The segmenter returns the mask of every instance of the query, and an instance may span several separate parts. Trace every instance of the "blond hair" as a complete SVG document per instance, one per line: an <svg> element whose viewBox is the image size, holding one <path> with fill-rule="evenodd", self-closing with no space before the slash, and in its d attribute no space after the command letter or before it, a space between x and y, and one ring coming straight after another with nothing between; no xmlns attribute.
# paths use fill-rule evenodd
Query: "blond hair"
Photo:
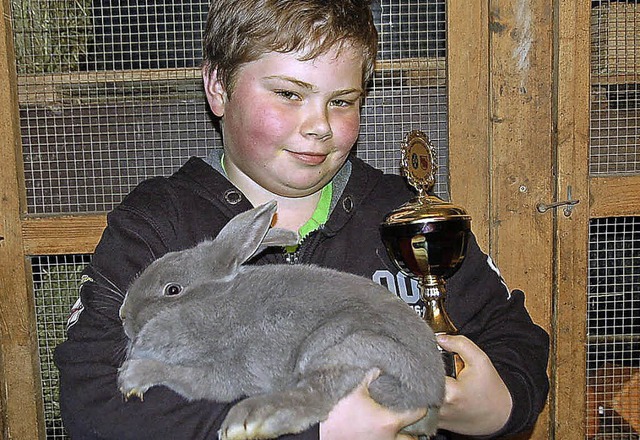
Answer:
<svg viewBox="0 0 640 440"><path fill-rule="evenodd" d="M349 47L361 50L363 59L363 86L367 83L373 73L378 41L368 0L212 0L203 39L204 68L210 74L214 69L229 93L233 88L235 74L242 65L256 60L268 52L299 52L304 54L301 60L309 60L326 53L335 47L339 49Z"/></svg>

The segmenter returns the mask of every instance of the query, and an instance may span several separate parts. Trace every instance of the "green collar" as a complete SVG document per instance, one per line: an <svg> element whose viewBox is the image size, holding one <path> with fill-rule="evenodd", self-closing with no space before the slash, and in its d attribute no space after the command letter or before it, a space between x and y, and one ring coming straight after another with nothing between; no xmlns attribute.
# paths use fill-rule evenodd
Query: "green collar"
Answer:
<svg viewBox="0 0 640 440"><path fill-rule="evenodd" d="M333 188L332 182L330 182L321 190L321 194L316 208L310 219L303 225L299 228L298 232L301 240L327 222L329 215L330 206L332 198Z"/></svg>
<svg viewBox="0 0 640 440"><path fill-rule="evenodd" d="M321 191L320 198L314 212L309 220L299 228L298 233L300 242L312 232L318 229L327 222L329 216L333 191L333 185L330 181ZM298 245L294 246L285 247L287 252L294 252L298 247Z"/></svg>

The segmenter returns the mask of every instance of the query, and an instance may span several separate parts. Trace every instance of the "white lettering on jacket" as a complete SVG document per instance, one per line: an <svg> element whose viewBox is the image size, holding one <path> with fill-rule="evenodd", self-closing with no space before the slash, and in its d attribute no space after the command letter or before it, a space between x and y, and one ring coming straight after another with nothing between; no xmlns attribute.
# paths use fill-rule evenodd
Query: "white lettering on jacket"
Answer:
<svg viewBox="0 0 640 440"><path fill-rule="evenodd" d="M84 308L80 296L74 304L68 317L66 329L68 330L75 324L76 324ZM79 291L81 290L83 285L88 282L95 282L92 278L87 275L82 275L80 282Z"/></svg>
<svg viewBox="0 0 640 440"><path fill-rule="evenodd" d="M497 266L491 258L490 256L487 256L487 262L489 266L498 276L500 281L504 287L505 287L507 296L507 300L511 300L511 292L506 283L500 272L500 271Z"/></svg>
<svg viewBox="0 0 640 440"><path fill-rule="evenodd" d="M393 293L397 295L407 303L410 304L414 304L419 301L420 297L419 288L418 284L416 280L407 276L400 272L395 275L391 272L387 270L377 270L372 277L373 281L389 289Z"/></svg>

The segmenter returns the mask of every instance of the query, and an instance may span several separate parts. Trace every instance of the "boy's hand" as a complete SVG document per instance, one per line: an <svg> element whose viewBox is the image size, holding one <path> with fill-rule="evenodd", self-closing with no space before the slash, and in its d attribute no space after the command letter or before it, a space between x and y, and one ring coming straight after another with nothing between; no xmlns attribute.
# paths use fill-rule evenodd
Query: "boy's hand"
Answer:
<svg viewBox="0 0 640 440"><path fill-rule="evenodd" d="M426 414L426 409L401 413L394 412L380 405L371 398L368 391L369 384L379 376L380 372L376 370L372 370L360 385L350 394L339 401L329 414L328 419L320 424L320 440L351 440L356 439L379 440L409 440L413 437L397 433L403 428L415 422Z"/></svg>
<svg viewBox="0 0 640 440"><path fill-rule="evenodd" d="M501 429L507 422L511 412L512 404L511 395L486 354L470 340L463 336L438 335L438 343L446 350L458 353L464 362L464 367L459 373L457 379L446 377L445 394L445 401L440 411L439 428L466 435L490 435Z"/></svg>

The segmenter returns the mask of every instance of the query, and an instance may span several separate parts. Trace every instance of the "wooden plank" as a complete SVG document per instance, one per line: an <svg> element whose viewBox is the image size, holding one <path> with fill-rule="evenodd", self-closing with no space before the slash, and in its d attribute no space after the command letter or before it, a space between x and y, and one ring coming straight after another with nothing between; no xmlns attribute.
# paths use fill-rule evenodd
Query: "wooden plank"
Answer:
<svg viewBox="0 0 640 440"><path fill-rule="evenodd" d="M2 362L0 372L2 391L0 395L3 411L3 438L28 439L44 438L44 427L35 324L35 313L27 275L30 270L23 255L23 246L20 222L21 207L24 196L21 157L17 91L11 22L10 0L1 0L0 6L0 92L0 158L0 248L0 325Z"/></svg>
<svg viewBox="0 0 640 440"><path fill-rule="evenodd" d="M60 105L61 103L100 99L104 95L121 93L127 87L136 89L138 93L143 93L148 89L157 85L163 93L171 93L172 89L184 95L184 89L193 90L199 93L203 93L201 85L201 70L196 68L179 69L138 70L118 71L80 72L53 74L43 74L19 75L18 80L18 93L20 105Z"/></svg>
<svg viewBox="0 0 640 440"><path fill-rule="evenodd" d="M77 254L93 253L106 225L106 215L80 215L78 216L47 217L41 218L28 218L22 221L22 235L26 255Z"/></svg>
<svg viewBox="0 0 640 440"><path fill-rule="evenodd" d="M177 69L129 70L120 70L85 72L50 73L40 74L22 74L18 76L18 87L29 89L45 83L53 85L82 84L89 84L99 82L119 82L142 81L161 81L191 78L195 79L201 77L201 68L175 68Z"/></svg>
<svg viewBox="0 0 640 440"><path fill-rule="evenodd" d="M465 2L449 0L447 4L448 34L447 38L448 50L448 77L449 91L448 96L449 118L449 154L450 186L452 201L465 207L472 218L472 227L480 245L484 250L489 251L489 177L488 86L489 81L488 58L488 11L486 2Z"/></svg>
<svg viewBox="0 0 640 440"><path fill-rule="evenodd" d="M53 85L82 84L89 84L99 82L160 81L187 79L197 79L201 77L201 68L152 69L120 70L107 71L34 74L23 74L18 76L18 88L33 88L45 83ZM438 71L437 76L443 79L446 62L444 58L407 58L396 60L381 60L376 63L375 71L396 70L417 70Z"/></svg>
<svg viewBox="0 0 640 440"><path fill-rule="evenodd" d="M593 177L590 180L590 197L589 201L590 217L597 218L623 216L635 216L639 215L640 208L640 175L623 175L621 176L615 176Z"/></svg>
<svg viewBox="0 0 640 440"><path fill-rule="evenodd" d="M551 359L553 379L551 405L553 438L564 439L585 439L586 389L586 322L587 310L589 191L588 171L590 103L589 67L590 55L590 4L580 0L561 0L558 5L557 32L558 54L554 68L557 76L557 108L556 117L557 179L556 200L561 201L567 199L570 186L572 198L581 201L567 215L562 207L556 209L556 239L554 308Z"/></svg>
<svg viewBox="0 0 640 440"><path fill-rule="evenodd" d="M536 323L551 333L551 315L553 292L553 216L537 214L536 203L553 200L554 174L552 135L554 128L552 118L553 79L552 75L553 7L547 0L490 0L489 30L490 80L490 205L490 252L500 268L510 288L522 288L526 293L526 305ZM548 409L540 418L531 439L547 439L549 432Z"/></svg>
<svg viewBox="0 0 640 440"><path fill-rule="evenodd" d="M491 251L512 287L536 287L528 297L532 305L531 310L541 323L549 323L550 313L552 258L551 250L553 217L538 214L536 206L539 202L548 202L554 200L554 166L552 144L553 127L552 122L552 11L548 1L541 0L512 2L504 0L492 0L490 18L491 39L490 43L491 93L490 109L491 163Z"/></svg>
<svg viewBox="0 0 640 440"><path fill-rule="evenodd" d="M19 75L18 80L18 96L21 105L58 105L65 102L87 99L95 100L100 98L96 94L102 93L106 95L124 87L134 87L143 91L157 84L165 94L173 90L183 96L186 90L191 93L195 92L204 94L201 85L201 68L180 68L176 69L135 70L60 73L56 74L39 74ZM376 64L376 71L404 71L409 85L416 86L429 86L444 85L446 62L444 58L409 58L400 60L389 60L381 61Z"/></svg>
<svg viewBox="0 0 640 440"><path fill-rule="evenodd" d="M591 74L591 84L596 85L610 85L629 84L633 84L637 83L638 79L638 74L633 74L602 73L600 74Z"/></svg>

